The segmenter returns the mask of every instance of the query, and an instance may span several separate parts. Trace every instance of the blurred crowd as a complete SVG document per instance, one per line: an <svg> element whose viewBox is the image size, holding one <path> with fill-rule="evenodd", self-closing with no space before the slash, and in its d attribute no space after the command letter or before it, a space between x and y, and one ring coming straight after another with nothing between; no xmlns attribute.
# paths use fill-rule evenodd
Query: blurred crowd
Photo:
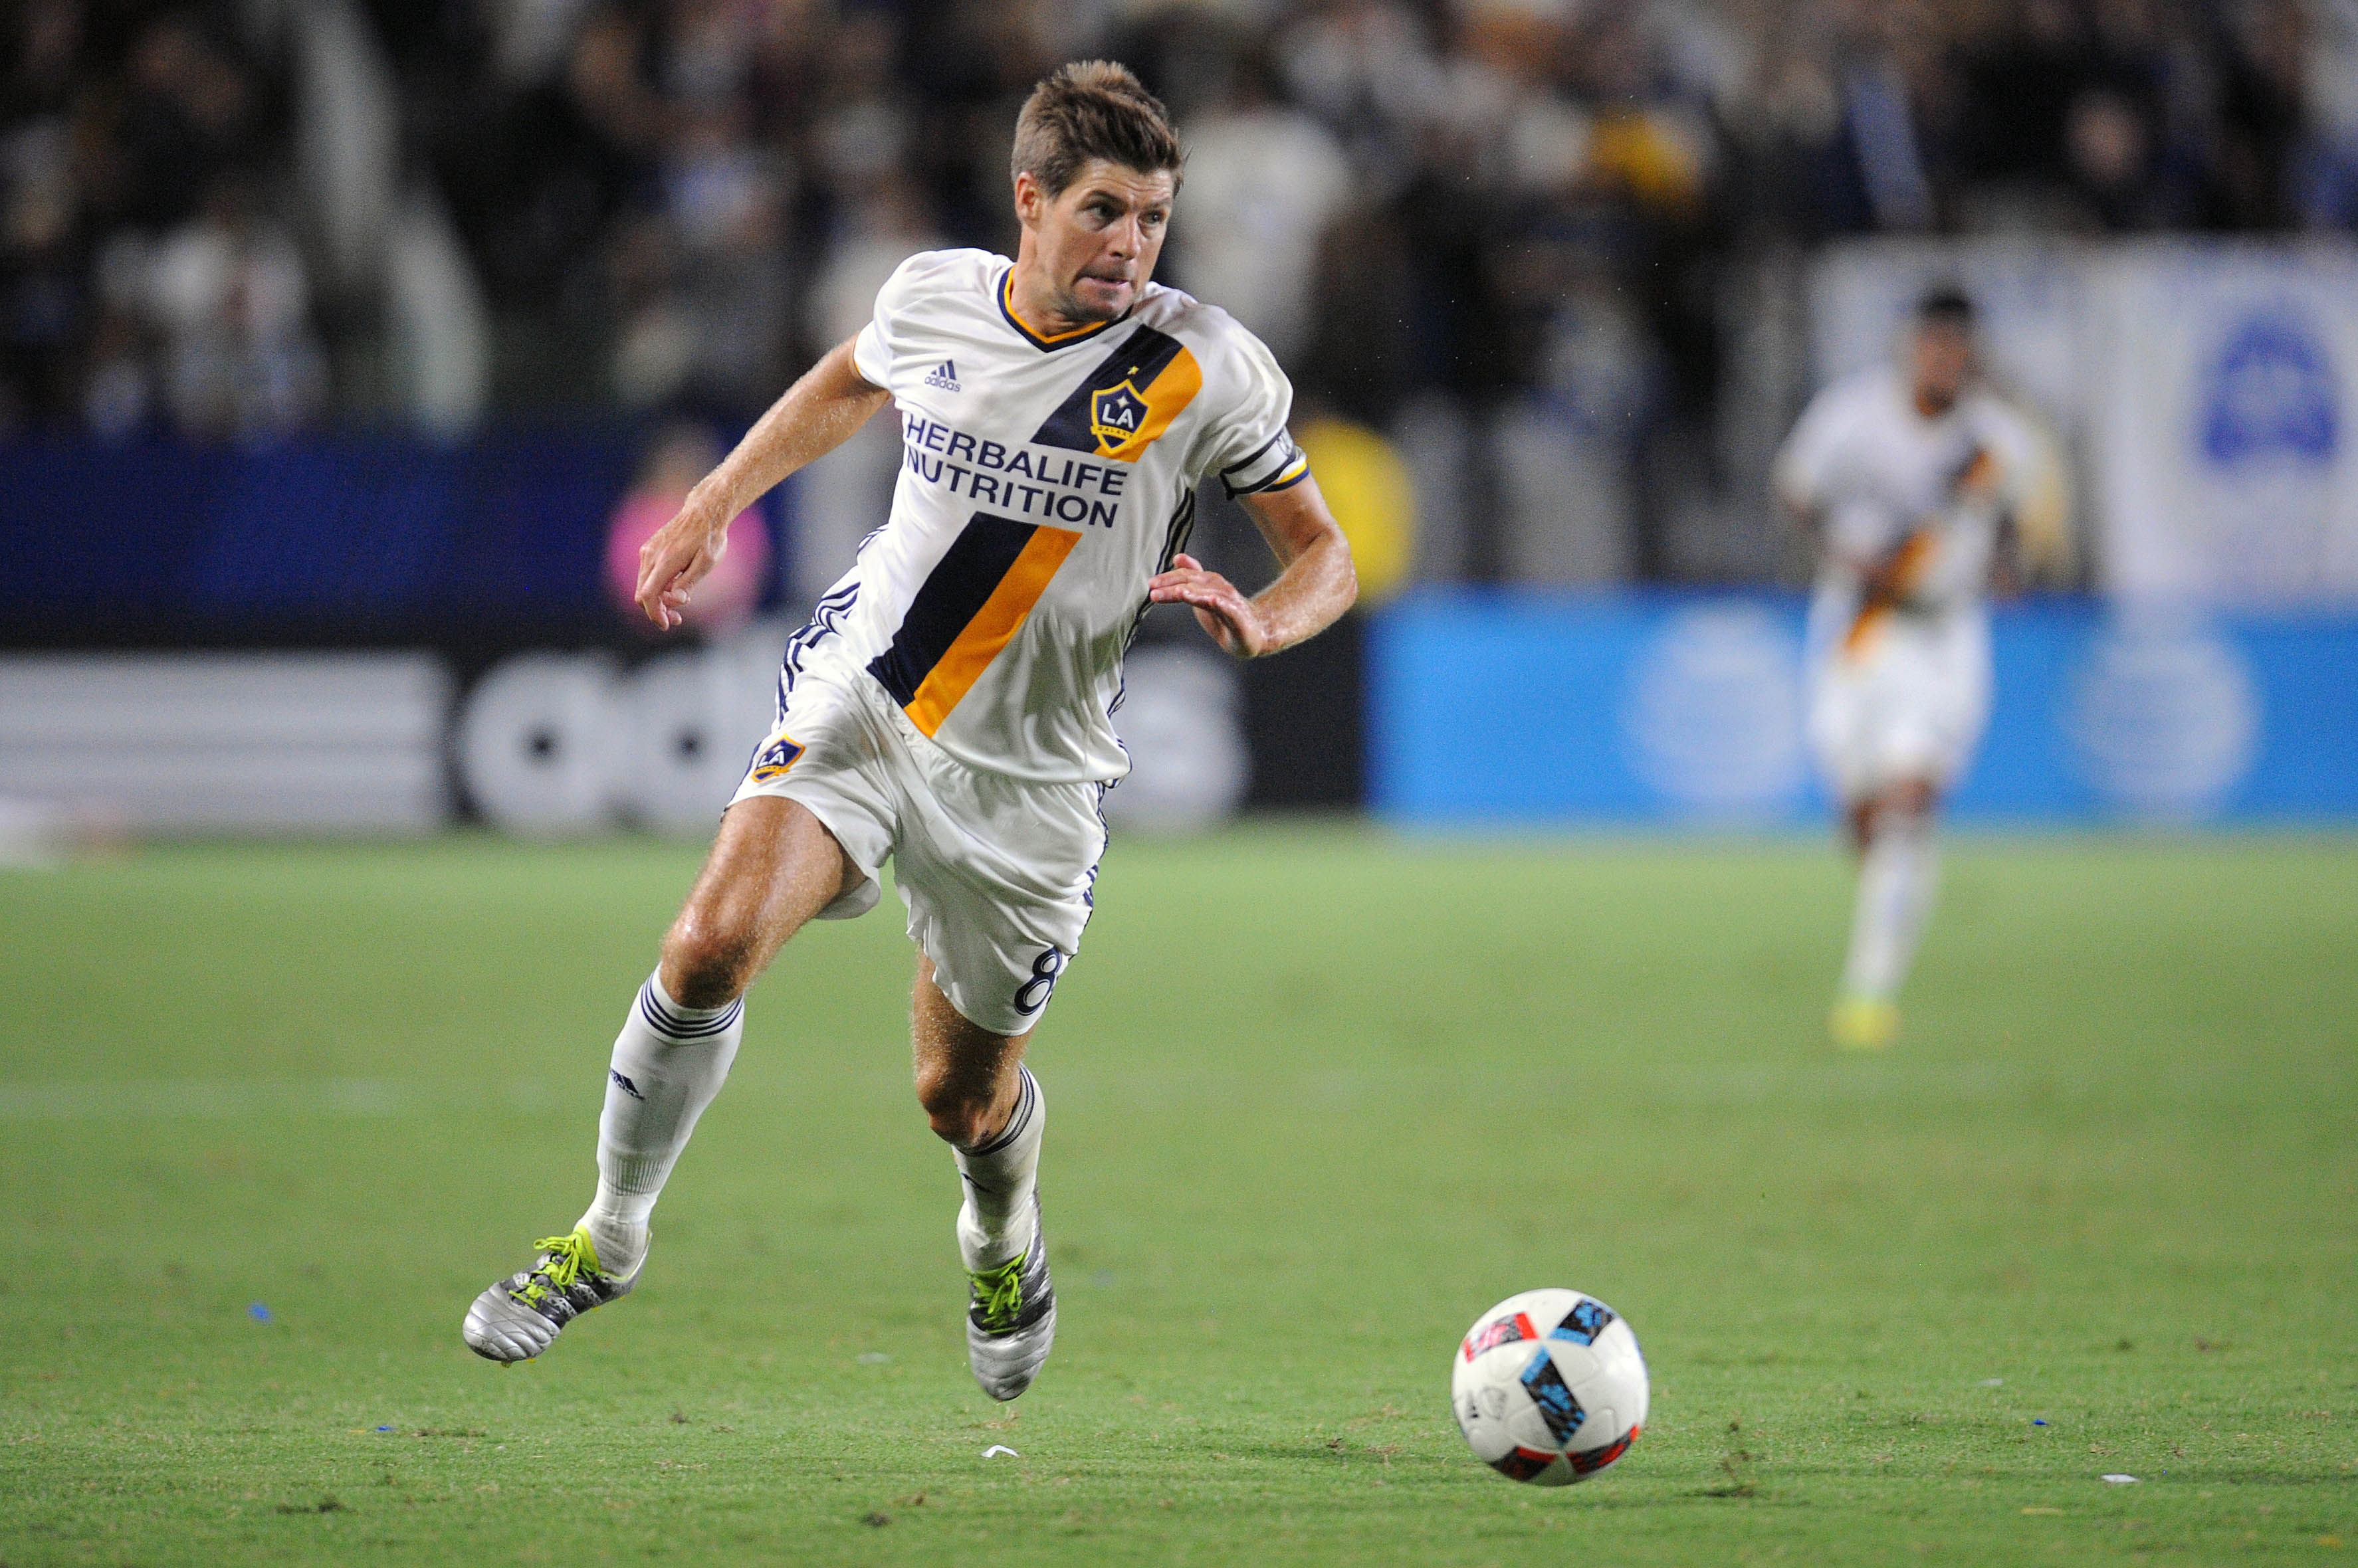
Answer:
<svg viewBox="0 0 2358 1568"><path fill-rule="evenodd" d="M304 91L284 16L310 3L352 5L398 91L401 159L448 205L488 320L492 413L593 409L742 416L866 316L876 286L904 254L945 243L1012 249L1005 157L1017 104L1058 60L1109 54L1136 67L1173 109L1191 157L1164 278L1232 308L1277 349L1309 411L1392 434L1422 476L1455 476L1461 509L1488 514L1589 510L1562 527L1439 530L1459 575L1561 579L1682 574L1673 510L1712 491L1716 405L1744 350L1732 326L1762 259L1851 233L2347 230L2358 224L2358 0L224 0L169 8L135 0L14 0L0 104L0 426L251 438L369 407L368 307L325 286L319 237L290 177Z"/></svg>
<svg viewBox="0 0 2358 1568"><path fill-rule="evenodd" d="M272 181L287 123L278 82L239 51L236 35L197 16L32 0L12 7L5 97L0 99L0 426L77 424L115 437L157 421L204 435L283 428L315 417L329 391L302 243Z"/></svg>

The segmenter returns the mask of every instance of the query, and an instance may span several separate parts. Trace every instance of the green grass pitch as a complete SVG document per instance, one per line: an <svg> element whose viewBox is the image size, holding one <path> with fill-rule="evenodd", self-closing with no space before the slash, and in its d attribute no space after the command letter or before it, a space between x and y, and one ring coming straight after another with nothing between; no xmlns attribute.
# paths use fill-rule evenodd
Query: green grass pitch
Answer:
<svg viewBox="0 0 2358 1568"><path fill-rule="evenodd" d="M583 1206L608 1044L697 858L665 844L165 849L0 882L0 1563L2333 1563L2358 1549L2358 838L1960 838L1896 1052L1847 1059L1823 1044L1823 1011L1846 923L1846 868L1814 841L1412 840L1357 830L1257 827L1195 843L1119 843L1100 882L1099 914L1033 1049L1052 1108L1043 1186L1063 1298L1062 1340L1039 1385L1010 1410L984 1400L964 1367L953 1170L908 1093L903 1017L911 962L896 909L806 934L754 992L743 1055L665 1199L644 1289L572 1328L543 1362L503 1371L468 1354L457 1331L471 1295ZM1445 1378L1458 1336L1496 1298L1541 1283L1588 1288L1633 1321L1655 1377L1650 1430L1614 1472L1564 1492L1513 1486L1472 1461L1449 1419Z"/></svg>

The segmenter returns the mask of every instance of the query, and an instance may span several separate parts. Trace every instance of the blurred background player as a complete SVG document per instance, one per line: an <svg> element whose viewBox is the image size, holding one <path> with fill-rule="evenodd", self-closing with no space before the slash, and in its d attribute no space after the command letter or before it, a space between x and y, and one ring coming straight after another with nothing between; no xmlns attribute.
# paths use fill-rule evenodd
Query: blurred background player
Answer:
<svg viewBox="0 0 2358 1568"><path fill-rule="evenodd" d="M1971 756L1987 719L1991 658L1985 598L1995 577L2012 582L2017 523L2035 515L2041 543L2061 535L2044 501L2047 448L2035 425L1976 380L1973 302L1959 288L1931 290L1916 307L1902 365L1874 367L1828 387L1811 403L1777 460L1775 484L1814 543L1820 563L1808 631L1810 742L1841 804L1860 864L1850 946L1830 1025L1837 1044L1879 1049L1896 1037L1898 995L1932 907L1940 872L1933 823L1942 795Z"/></svg>

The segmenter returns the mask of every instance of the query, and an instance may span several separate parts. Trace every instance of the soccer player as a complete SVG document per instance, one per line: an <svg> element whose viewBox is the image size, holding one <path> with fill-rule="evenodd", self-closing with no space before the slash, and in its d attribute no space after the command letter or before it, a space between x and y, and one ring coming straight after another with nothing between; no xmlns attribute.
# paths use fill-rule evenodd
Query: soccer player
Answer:
<svg viewBox="0 0 2358 1568"><path fill-rule="evenodd" d="M858 917L879 903L878 869L891 857L917 954L913 1019L916 1097L964 1178L955 1235L969 1281L968 1335L973 1373L993 1399L1015 1399L1048 1357L1057 1318L1034 1182L1047 1110L1024 1047L1081 940L1105 838L1099 797L1129 767L1111 722L1125 651L1150 603L1184 603L1224 651L1258 658L1314 635L1350 606L1357 590L1348 546L1287 431L1292 388L1265 347L1223 311L1150 282L1177 195L1183 155L1160 103L1120 65L1093 61L1060 67L1022 107L1011 159L1021 239L1016 259L962 249L911 256L879 292L873 319L790 388L643 550L637 603L669 629L725 547L727 522L774 484L839 444L888 403L897 406L905 452L889 516L785 648L775 727L756 749L704 866L614 1044L599 1132L596 1195L571 1232L535 1242L536 1260L477 1297L463 1324L466 1343L495 1361L537 1357L576 1315L629 1292L642 1275L656 1196L739 1049L745 989L806 921ZM1255 520L1284 569L1250 600L1184 553L1199 482L1216 474Z"/></svg>
<svg viewBox="0 0 2358 1568"><path fill-rule="evenodd" d="M1860 864L1849 952L1830 1025L1838 1044L1868 1050L1888 1046L1898 1030L1897 997L1932 907L1940 868L1933 823L1942 795L1971 754L1985 724L1990 691L1989 636L1984 602L2006 533L2039 485L2042 444L2032 426L1975 380L1972 302L1962 291L1945 287L1924 295L1914 313L1905 367L1873 368L1825 388L1808 407L1775 464L1776 488L1810 533L1821 557L1807 639L1812 682L1808 723L1812 745L1842 804Z"/></svg>

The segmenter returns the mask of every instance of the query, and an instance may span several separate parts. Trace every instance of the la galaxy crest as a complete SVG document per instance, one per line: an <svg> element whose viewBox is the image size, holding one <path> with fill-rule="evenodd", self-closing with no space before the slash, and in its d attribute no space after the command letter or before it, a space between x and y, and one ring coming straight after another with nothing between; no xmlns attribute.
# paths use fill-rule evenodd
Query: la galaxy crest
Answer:
<svg viewBox="0 0 2358 1568"><path fill-rule="evenodd" d="M784 775L806 749L784 736L777 736L764 745L756 754L750 771L751 781L757 784L766 783Z"/></svg>
<svg viewBox="0 0 2358 1568"><path fill-rule="evenodd" d="M1090 430L1104 449L1110 450L1139 435L1150 410L1142 393L1128 379L1116 386L1093 393L1090 403Z"/></svg>

